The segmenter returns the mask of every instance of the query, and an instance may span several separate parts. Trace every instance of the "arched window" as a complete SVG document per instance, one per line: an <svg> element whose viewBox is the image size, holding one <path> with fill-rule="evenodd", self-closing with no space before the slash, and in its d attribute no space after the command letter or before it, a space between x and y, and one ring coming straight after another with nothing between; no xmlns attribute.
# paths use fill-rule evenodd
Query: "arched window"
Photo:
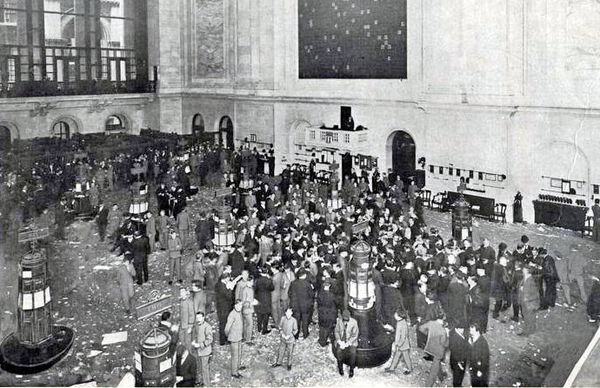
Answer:
<svg viewBox="0 0 600 388"><path fill-rule="evenodd" d="M60 121L55 123L52 129L53 133L56 138L65 139L69 139L70 137L70 128L69 124L63 121Z"/></svg>
<svg viewBox="0 0 600 388"><path fill-rule="evenodd" d="M108 117L108 118L105 125L105 130L110 132L113 131L122 131L126 130L125 124L123 119L117 115L112 115Z"/></svg>
<svg viewBox="0 0 600 388"><path fill-rule="evenodd" d="M10 149L11 145L11 135L10 130L8 127L4 126L0 126L0 150L6 150Z"/></svg>
<svg viewBox="0 0 600 388"><path fill-rule="evenodd" d="M192 125L192 133L196 138L200 139L203 135L205 130L204 121L202 115L198 113L198 114L194 115Z"/></svg>

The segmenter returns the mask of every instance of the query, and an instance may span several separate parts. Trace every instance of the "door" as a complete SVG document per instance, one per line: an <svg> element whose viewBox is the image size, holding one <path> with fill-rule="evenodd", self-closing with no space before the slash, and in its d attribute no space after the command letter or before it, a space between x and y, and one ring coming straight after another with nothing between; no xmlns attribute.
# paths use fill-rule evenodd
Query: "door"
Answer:
<svg viewBox="0 0 600 388"><path fill-rule="evenodd" d="M345 182L346 178L346 177L350 177L352 173L352 164L353 158L351 154L349 153L345 153L342 157L342 182Z"/></svg>
<svg viewBox="0 0 600 388"><path fill-rule="evenodd" d="M11 136L10 129L4 126L0 126L0 152L7 152L11 147Z"/></svg>
<svg viewBox="0 0 600 388"><path fill-rule="evenodd" d="M416 147L414 141L410 135L403 131L398 131L394 136L392 146L392 160L393 172L397 174L404 182L404 187L407 187L409 177L414 177L416 166Z"/></svg>

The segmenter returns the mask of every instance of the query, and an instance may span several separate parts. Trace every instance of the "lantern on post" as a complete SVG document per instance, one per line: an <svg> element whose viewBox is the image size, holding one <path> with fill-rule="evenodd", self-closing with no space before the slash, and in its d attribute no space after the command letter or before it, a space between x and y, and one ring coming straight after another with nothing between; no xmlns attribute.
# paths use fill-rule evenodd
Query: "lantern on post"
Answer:
<svg viewBox="0 0 600 388"><path fill-rule="evenodd" d="M470 205L461 192L459 198L452 204L452 235L456 240L461 241L472 238L472 217L470 213Z"/></svg>

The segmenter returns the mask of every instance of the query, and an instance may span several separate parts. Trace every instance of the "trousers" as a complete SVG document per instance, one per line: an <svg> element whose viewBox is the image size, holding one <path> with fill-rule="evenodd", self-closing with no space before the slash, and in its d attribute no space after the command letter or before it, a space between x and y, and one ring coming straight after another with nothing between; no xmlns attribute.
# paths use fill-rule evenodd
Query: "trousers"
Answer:
<svg viewBox="0 0 600 388"><path fill-rule="evenodd" d="M523 333L528 335L533 334L536 330L536 316L535 307L526 305L521 305L521 313L523 317Z"/></svg>
<svg viewBox="0 0 600 388"><path fill-rule="evenodd" d="M308 326L310 321L310 316L308 311L302 311L294 309L293 314L294 318L297 320L299 327L298 333L296 335L296 339L300 338L299 337L300 331L302 332L303 338L307 338L309 334L309 330Z"/></svg>
<svg viewBox="0 0 600 388"><path fill-rule="evenodd" d="M343 367L344 363L348 365L351 371L355 369L356 363L356 354L357 346L350 346L342 350L338 345L336 352L337 356L338 369L343 372Z"/></svg>
<svg viewBox="0 0 600 388"><path fill-rule="evenodd" d="M170 257L169 260L169 266L170 280L174 282L175 281L180 280L182 279L181 274L181 257Z"/></svg>
<svg viewBox="0 0 600 388"><path fill-rule="evenodd" d="M426 381L425 385L430 387L433 386L438 379L441 381L444 379L445 374L441 364L441 359L434 356L431 366L429 374Z"/></svg>
<svg viewBox="0 0 600 388"><path fill-rule="evenodd" d="M231 360L231 373L232 375L236 375L239 373L239 369L241 365L242 351L242 344L241 340L236 342L231 342L230 344Z"/></svg>
<svg viewBox="0 0 600 388"><path fill-rule="evenodd" d="M268 330L268 325L270 313L257 313L257 323L258 327L257 328L258 332L265 334Z"/></svg>
<svg viewBox="0 0 600 388"><path fill-rule="evenodd" d="M199 356L198 359L198 364L200 374L197 378L197 381L202 381L202 382L205 387L210 385L210 366L209 368L210 355L208 356Z"/></svg>
<svg viewBox="0 0 600 388"><path fill-rule="evenodd" d="M319 324L319 337L318 342L320 346L325 347L329 341L333 344L335 341L335 334L334 334L336 322L334 321L320 321Z"/></svg>
<svg viewBox="0 0 600 388"><path fill-rule="evenodd" d="M287 364L285 365L292 365L292 360L295 343L293 342L287 342L282 339L280 343L277 359L276 363L278 364L282 364L284 359L287 353Z"/></svg>
<svg viewBox="0 0 600 388"><path fill-rule="evenodd" d="M410 356L410 351L409 349L405 350L399 350L396 346L393 351L392 360L390 367L391 370L395 370L399 363L401 359L402 359L405 364L408 371L412 371L412 364Z"/></svg>
<svg viewBox="0 0 600 388"><path fill-rule="evenodd" d="M271 315L273 319L274 325L274 327L279 327L280 321L282 316L280 300L278 298L276 301L272 302Z"/></svg>
<svg viewBox="0 0 600 388"><path fill-rule="evenodd" d="M253 327L253 316L252 312L248 313L244 313L242 314L243 318L243 340L246 341L251 341L252 339Z"/></svg>

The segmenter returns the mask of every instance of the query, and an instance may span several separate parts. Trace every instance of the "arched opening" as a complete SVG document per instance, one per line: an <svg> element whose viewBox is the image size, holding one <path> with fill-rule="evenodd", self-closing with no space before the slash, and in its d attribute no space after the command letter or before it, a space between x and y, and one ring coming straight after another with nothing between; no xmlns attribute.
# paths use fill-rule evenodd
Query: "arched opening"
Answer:
<svg viewBox="0 0 600 388"><path fill-rule="evenodd" d="M126 122L123 117L122 117L118 115L112 115L107 118L105 125L105 130L108 132L122 132L127 130L126 123Z"/></svg>
<svg viewBox="0 0 600 388"><path fill-rule="evenodd" d="M57 121L53 126L52 130L54 137L61 139L65 139L66 140L70 138L71 134L71 129L68 123L64 121Z"/></svg>
<svg viewBox="0 0 600 388"><path fill-rule="evenodd" d="M0 152L3 151L5 152L11 149L11 142L12 141L10 129L8 127L4 126L0 126Z"/></svg>
<svg viewBox="0 0 600 388"><path fill-rule="evenodd" d="M204 122L203 116L199 113L194 115L192 122L192 134L196 140L200 141L204 140L205 127Z"/></svg>
<svg viewBox="0 0 600 388"><path fill-rule="evenodd" d="M396 174L404 183L406 188L410 177L415 177L416 163L416 146L414 140L411 135L404 131L400 130L392 133L388 138L386 148L388 156L388 161L391 161L391 166L392 172Z"/></svg>
<svg viewBox="0 0 600 388"><path fill-rule="evenodd" d="M234 150L234 132L233 123L229 116L225 116L221 118L219 125L219 134L220 132L219 141L219 145L224 146L229 149Z"/></svg>

